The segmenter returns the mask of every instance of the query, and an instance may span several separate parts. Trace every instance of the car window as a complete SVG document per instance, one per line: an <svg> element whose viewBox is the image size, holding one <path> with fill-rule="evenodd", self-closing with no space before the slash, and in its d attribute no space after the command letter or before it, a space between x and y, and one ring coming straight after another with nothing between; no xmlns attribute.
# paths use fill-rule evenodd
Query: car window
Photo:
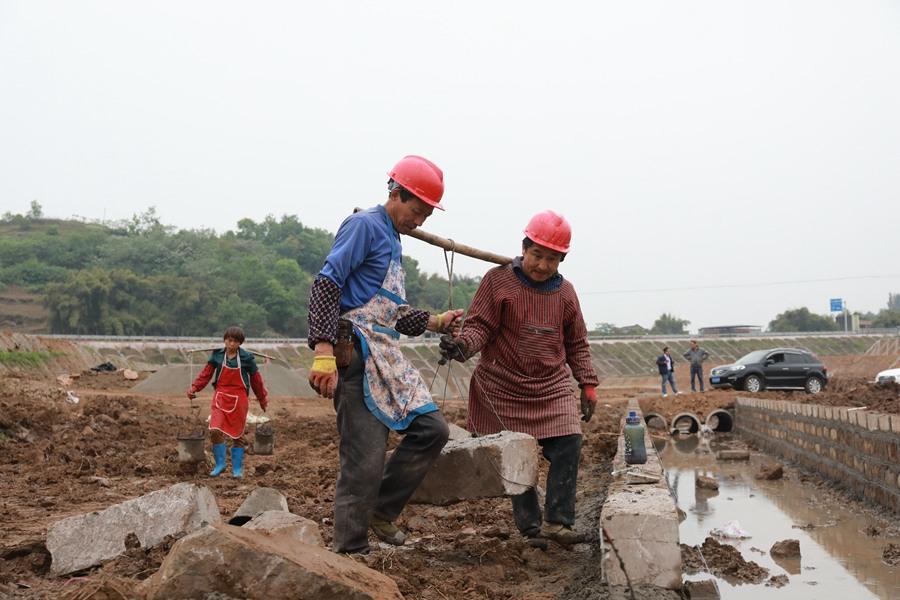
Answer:
<svg viewBox="0 0 900 600"><path fill-rule="evenodd" d="M809 362L806 356L801 354L795 353L786 353L786 362L790 364L806 364Z"/></svg>
<svg viewBox="0 0 900 600"><path fill-rule="evenodd" d="M777 363L781 363L785 362L785 353L778 353L772 354L767 357L767 360L777 364Z"/></svg>
<svg viewBox="0 0 900 600"><path fill-rule="evenodd" d="M762 362L765 356L765 351L761 350L757 350L750 353L737 360L735 364L745 365L749 365L758 363Z"/></svg>

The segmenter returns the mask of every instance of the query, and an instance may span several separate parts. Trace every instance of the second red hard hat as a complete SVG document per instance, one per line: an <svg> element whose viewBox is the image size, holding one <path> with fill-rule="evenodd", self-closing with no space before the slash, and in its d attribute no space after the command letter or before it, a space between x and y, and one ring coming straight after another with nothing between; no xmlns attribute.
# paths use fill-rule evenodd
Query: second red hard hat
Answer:
<svg viewBox="0 0 900 600"><path fill-rule="evenodd" d="M525 235L535 243L565 254L569 251L571 238L571 227L564 217L552 211L548 210L536 214L532 217L524 231Z"/></svg>

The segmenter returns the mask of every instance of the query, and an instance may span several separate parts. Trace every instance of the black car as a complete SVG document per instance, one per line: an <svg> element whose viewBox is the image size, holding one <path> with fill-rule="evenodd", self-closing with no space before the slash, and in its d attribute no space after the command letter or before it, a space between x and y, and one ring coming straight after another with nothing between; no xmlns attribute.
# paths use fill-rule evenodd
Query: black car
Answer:
<svg viewBox="0 0 900 600"><path fill-rule="evenodd" d="M804 389L809 393L820 393L827 385L827 370L823 363L807 350L794 348L776 348L774 349L754 351L741 358L733 364L715 367L711 370L709 380L713 388L731 388L755 393L767 389Z"/></svg>

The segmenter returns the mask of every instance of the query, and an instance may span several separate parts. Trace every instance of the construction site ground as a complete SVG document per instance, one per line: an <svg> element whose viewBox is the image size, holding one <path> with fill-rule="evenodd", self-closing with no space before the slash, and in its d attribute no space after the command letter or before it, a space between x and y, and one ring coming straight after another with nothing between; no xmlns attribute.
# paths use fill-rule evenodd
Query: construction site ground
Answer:
<svg viewBox="0 0 900 600"><path fill-rule="evenodd" d="M49 575L49 557L43 543L48 526L63 517L95 510L186 480L211 487L224 518L228 518L255 486L278 488L287 498L290 511L318 522L327 545L331 542L333 492L338 469L337 437L331 401L306 395L273 397L269 411L276 429L276 450L273 456L249 456L245 479L208 478L206 465L187 468L177 461L176 436L205 426L206 408L195 419L182 392L186 382L174 382L169 393L146 395L131 390L139 381L125 381L120 373L84 373L66 389L53 379L10 373L0 375L0 589L0 597L120 598L134 593L135 586L157 570L171 543L152 549L133 548L119 558L90 571L60 578ZM700 412L732 404L737 392L720 391L658 399L657 378L608 380L601 386L601 401L594 419L584 426L585 440L578 486L578 529L588 534L588 542L567 549L552 543L547 552L527 546L517 535L508 498L464 502L443 507L412 504L404 511L399 524L410 529L411 541L402 548L373 544L373 553L357 559L395 579L406 599L547 599L628 598L627 592L607 589L600 579L597 521L610 478L610 466L625 404L630 397ZM848 390L871 387L849 371L846 384L836 377L828 393L813 398L801 393L789 395L795 401L813 400L856 406ZM465 400L446 400L443 409L448 421L465 426ZM647 589L636 591L636 598L679 598L675 592ZM879 397L879 410L898 413L896 389L892 399ZM77 405L67 399L67 391L79 398ZM689 389L688 381L679 376L681 389ZM541 482L547 472L543 462Z"/></svg>

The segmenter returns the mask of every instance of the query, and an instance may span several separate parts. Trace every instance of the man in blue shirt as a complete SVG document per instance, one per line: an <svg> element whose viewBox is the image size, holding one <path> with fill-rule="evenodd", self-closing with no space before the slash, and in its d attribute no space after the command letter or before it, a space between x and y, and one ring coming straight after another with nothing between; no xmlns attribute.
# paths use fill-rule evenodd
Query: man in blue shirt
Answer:
<svg viewBox="0 0 900 600"><path fill-rule="evenodd" d="M400 351L399 335L420 335L426 331L443 332L455 331L463 310L449 311L437 315L411 308L406 301L400 234L408 234L424 222L440 204L444 188L442 171L433 163L419 156L406 156L389 172L387 203L349 216L341 225L325 264L310 289L308 345L316 351L308 381L321 396L334 398L340 442L340 473L335 490L334 551L348 553L367 553L369 527L382 541L402 546L406 535L393 524L447 441L449 429L420 374ZM385 466L384 462L388 434L392 430L405 435Z"/></svg>

